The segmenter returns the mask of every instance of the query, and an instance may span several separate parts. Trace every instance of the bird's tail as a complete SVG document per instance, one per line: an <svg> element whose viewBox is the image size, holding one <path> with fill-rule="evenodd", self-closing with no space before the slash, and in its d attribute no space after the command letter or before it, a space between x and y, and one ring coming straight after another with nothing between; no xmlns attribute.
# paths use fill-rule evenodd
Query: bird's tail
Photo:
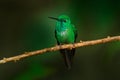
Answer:
<svg viewBox="0 0 120 80"><path fill-rule="evenodd" d="M75 51L75 49L70 50L62 49L64 50L60 50L60 51L63 56L65 63L66 67L69 69L71 69L72 65L72 61Z"/></svg>

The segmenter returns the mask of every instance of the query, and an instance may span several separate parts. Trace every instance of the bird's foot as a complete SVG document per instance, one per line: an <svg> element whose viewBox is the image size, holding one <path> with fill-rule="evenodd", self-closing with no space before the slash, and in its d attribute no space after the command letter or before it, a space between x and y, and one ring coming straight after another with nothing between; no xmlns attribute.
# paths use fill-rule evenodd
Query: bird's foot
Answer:
<svg viewBox="0 0 120 80"><path fill-rule="evenodd" d="M61 48L60 49L62 48L62 44L57 45Z"/></svg>
<svg viewBox="0 0 120 80"><path fill-rule="evenodd" d="M75 44L73 43L71 48L70 49L71 51L74 47L75 49Z"/></svg>

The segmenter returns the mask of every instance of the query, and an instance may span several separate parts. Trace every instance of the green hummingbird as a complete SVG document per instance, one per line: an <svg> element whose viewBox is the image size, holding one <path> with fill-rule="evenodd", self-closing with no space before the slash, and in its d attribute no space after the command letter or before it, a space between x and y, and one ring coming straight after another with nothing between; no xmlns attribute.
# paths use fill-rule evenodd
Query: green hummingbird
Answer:
<svg viewBox="0 0 120 80"><path fill-rule="evenodd" d="M57 21L56 23L55 32L55 37L57 41L58 46L59 45L72 43L73 45L76 41L77 35L77 30L73 24L71 24L71 22L70 18L66 15L61 15L57 18L52 17L48 17ZM63 56L65 63L66 66L69 70L71 68L72 64L72 60L75 53L75 48L71 48L73 49L64 49L60 50L60 52Z"/></svg>

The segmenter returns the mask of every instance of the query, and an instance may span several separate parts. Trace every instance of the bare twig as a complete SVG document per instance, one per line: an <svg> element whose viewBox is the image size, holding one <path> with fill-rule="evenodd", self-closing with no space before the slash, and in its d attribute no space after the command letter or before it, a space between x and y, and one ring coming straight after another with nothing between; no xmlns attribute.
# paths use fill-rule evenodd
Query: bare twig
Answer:
<svg viewBox="0 0 120 80"><path fill-rule="evenodd" d="M56 51L61 49L65 49L68 48L68 49L80 47L88 46L92 45L101 44L114 41L120 41L120 36L116 36L112 37L108 36L109 37L101 39L89 41L81 41L80 39L80 42L74 44L74 45L72 44L68 44L57 46L52 47L39 50L30 52L26 52L20 55L15 56L7 58L2 58L4 59L0 60L0 65L2 63L6 63L7 62L20 60L20 59L28 57L39 54L44 54L42 53Z"/></svg>

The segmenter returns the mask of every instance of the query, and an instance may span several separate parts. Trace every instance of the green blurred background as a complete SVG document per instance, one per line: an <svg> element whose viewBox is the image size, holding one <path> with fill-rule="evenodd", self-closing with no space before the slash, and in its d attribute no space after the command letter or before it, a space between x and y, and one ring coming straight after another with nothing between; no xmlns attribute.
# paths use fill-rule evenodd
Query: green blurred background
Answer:
<svg viewBox="0 0 120 80"><path fill-rule="evenodd" d="M56 45L56 41L54 35L55 25L55 21L49 19L48 16L58 17L59 15L64 14L68 15L78 30L78 34L77 43L81 40L85 41L86 40L90 40L102 38L109 36L113 36L120 35L120 1L118 0L62 0L0 0L0 58L13 56L21 54L27 51L32 51L45 48L48 47L54 46ZM120 80L120 42L113 42L109 43L97 45L79 48L77 48L76 54L74 58L74 63L72 69L69 71L66 69L62 58L58 51L54 52L51 52L26 58L16 62L9 62L5 64L0 64L0 80Z"/></svg>

